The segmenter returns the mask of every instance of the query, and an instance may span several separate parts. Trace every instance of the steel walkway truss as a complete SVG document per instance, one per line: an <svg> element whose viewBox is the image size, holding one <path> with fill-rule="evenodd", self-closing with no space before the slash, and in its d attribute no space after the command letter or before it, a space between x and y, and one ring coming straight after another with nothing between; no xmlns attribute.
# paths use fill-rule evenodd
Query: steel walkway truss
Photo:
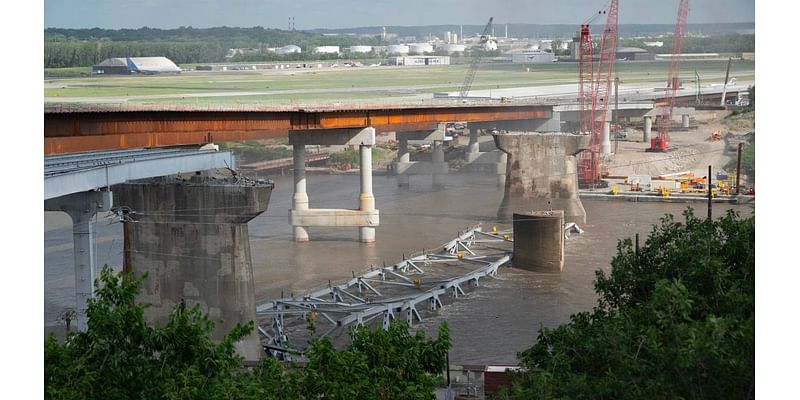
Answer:
<svg viewBox="0 0 800 400"><path fill-rule="evenodd" d="M345 327L380 323L383 329L388 329L391 319L402 318L410 325L423 319L420 311L434 312L443 307L443 298L455 299L465 294L464 287L477 287L481 278L496 276L499 268L509 263L512 252L513 237L510 231L483 232L479 225L460 233L457 237L441 247L439 252L425 252L410 257L393 265L371 270L339 285L332 285L305 295L268 301L257 306L258 330L264 339L265 347L273 356L285 357L289 354L299 352L298 346L302 341L299 336L292 334L291 325L296 331L305 332L308 321L314 321L323 336L344 332Z"/></svg>

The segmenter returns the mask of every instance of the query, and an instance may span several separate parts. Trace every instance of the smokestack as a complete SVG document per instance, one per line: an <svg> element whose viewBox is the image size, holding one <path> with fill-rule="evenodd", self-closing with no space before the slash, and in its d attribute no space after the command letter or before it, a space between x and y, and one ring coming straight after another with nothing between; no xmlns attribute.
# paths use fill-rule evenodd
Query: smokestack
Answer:
<svg viewBox="0 0 800 400"><path fill-rule="evenodd" d="M460 40L463 40L463 25L460 25L460 36L458 36L462 39Z"/></svg>
<svg viewBox="0 0 800 400"><path fill-rule="evenodd" d="M505 27L505 38L508 39L508 25L506 22Z"/></svg>

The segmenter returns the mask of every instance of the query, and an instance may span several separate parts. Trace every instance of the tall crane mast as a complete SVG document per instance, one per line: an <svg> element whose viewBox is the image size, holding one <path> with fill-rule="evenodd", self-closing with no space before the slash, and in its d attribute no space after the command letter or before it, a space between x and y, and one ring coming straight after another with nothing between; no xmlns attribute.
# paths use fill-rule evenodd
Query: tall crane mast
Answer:
<svg viewBox="0 0 800 400"><path fill-rule="evenodd" d="M601 11L595 16L605 14L606 18L600 49L599 63L593 72L593 56L592 52L590 27L589 23L582 24L580 29L579 80L580 124L581 134L591 134L589 149L581 153L578 166L579 172L579 181L584 184L590 184L600 179L600 167L602 137L607 114L609 107L613 68L616 59L618 31L618 0L611 0L608 7L605 11Z"/></svg>
<svg viewBox="0 0 800 400"><path fill-rule="evenodd" d="M467 70L465 78L460 88L460 97L462 100L466 98L472 85L479 63L482 58L482 56L475 54L473 49L473 53ZM479 43L479 47L487 42L490 38L489 34L491 33L493 17L490 17L488 22L483 31L480 37Z"/></svg>
<svg viewBox="0 0 800 400"><path fill-rule="evenodd" d="M658 135L651 139L651 146L647 151L662 152L668 150L668 143L669 133L672 122L672 114L675 103L676 93L680 86L680 80L679 78L683 44L688 16L689 5L688 0L680 0L673 42L672 57L670 62L669 73L667 84L667 102L658 124Z"/></svg>

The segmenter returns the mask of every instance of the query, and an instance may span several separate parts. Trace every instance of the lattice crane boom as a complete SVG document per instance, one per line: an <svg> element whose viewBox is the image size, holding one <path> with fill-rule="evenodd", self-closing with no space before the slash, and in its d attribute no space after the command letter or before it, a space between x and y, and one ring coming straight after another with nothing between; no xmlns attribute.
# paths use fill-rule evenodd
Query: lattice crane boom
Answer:
<svg viewBox="0 0 800 400"><path fill-rule="evenodd" d="M675 103L676 94L680 86L680 67L682 56L682 50L688 16L689 4L689 0L680 0L673 42L672 57L670 62L669 73L667 84L667 102L658 124L658 135L651 139L651 144L650 151L662 152L668 149L669 132L672 124L672 114Z"/></svg>
<svg viewBox="0 0 800 400"><path fill-rule="evenodd" d="M591 134L589 149L581 153L578 167L579 171L579 181L584 184L590 184L600 179L600 151L604 126L609 106L613 69L616 58L618 31L618 16L619 0L611 0L607 9L598 13L593 19L600 15L606 14L606 21L601 42L599 61L595 71L593 63L593 58L590 27L587 22L580 27L579 63L580 134Z"/></svg>
<svg viewBox="0 0 800 400"><path fill-rule="evenodd" d="M460 88L460 97L462 100L466 98L471 88L479 64L483 56L473 54L470 61L470 64L467 70L464 81ZM490 35L493 18L491 16L480 37L479 47L485 43L490 39L489 33Z"/></svg>

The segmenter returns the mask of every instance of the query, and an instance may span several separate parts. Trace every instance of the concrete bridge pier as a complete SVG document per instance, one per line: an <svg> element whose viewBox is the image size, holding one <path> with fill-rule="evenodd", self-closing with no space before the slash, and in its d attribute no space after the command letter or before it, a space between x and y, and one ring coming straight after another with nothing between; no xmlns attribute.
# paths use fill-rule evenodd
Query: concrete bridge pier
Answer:
<svg viewBox="0 0 800 400"><path fill-rule="evenodd" d="M256 319L253 275L247 222L264 212L267 208L272 188L271 184L241 183L230 177L214 178L196 175L188 179L172 177L150 179L113 186L118 205L130 207L125 248L133 249L126 257L130 270L138 276L148 272L139 301L150 304L145 313L146 319L161 325L166 324L176 305L183 304L188 308L197 305L217 323L212 338L219 340L238 323L243 324ZM247 360L258 360L263 353L258 333L254 330L235 345L237 352Z"/></svg>
<svg viewBox="0 0 800 400"><path fill-rule="evenodd" d="M404 135L399 137L398 153L397 158L395 162L395 171L398 171L398 167L401 165L410 165L410 157L408 147L408 139ZM409 174L397 172L396 177L398 186L403 187L407 187L410 183Z"/></svg>
<svg viewBox="0 0 800 400"><path fill-rule="evenodd" d="M309 209L309 201L306 190L305 155L305 145L294 144L293 147L293 168L294 190L292 208L293 210L304 211ZM293 226L294 240L298 242L309 241L307 226Z"/></svg>
<svg viewBox="0 0 800 400"><path fill-rule="evenodd" d="M289 131L289 143L294 146L294 175L295 190L292 207L289 211L289 223L293 228L295 241L302 242L309 240L308 227L318 226L341 227L359 227L359 241L366 243L375 242L375 227L379 225L379 211L375 209L375 200L372 191L372 147L375 142L375 129L371 127L361 129L341 129L297 131ZM360 157L360 179L361 189L358 201L359 209L315 209L309 208L309 201L306 192L305 167L305 145L359 145Z"/></svg>
<svg viewBox="0 0 800 400"><path fill-rule="evenodd" d="M445 175L448 171L448 165L446 164L443 146L443 141L437 140L433 141L432 168L432 186L435 188L440 188L444 187Z"/></svg>
<svg viewBox="0 0 800 400"><path fill-rule="evenodd" d="M587 135L578 135L559 133L512 132L493 135L498 148L508 154L507 172L504 197L498 212L498 218L502 221L511 221L514 213L529 213L535 211L564 210L565 222L585 223L586 214L578 195L577 160L576 155L588 147L591 138Z"/></svg>
<svg viewBox="0 0 800 400"><path fill-rule="evenodd" d="M682 127L685 128L689 128L690 126L690 115L688 114L683 114L682 117Z"/></svg>
<svg viewBox="0 0 800 400"><path fill-rule="evenodd" d="M653 122L651 116L644 116L644 121L643 142L646 143L650 143L652 134L652 126Z"/></svg>
<svg viewBox="0 0 800 400"><path fill-rule="evenodd" d="M467 163L471 163L480 157L480 149L478 141L478 132L477 128L468 128L469 134L469 141L466 152L465 157Z"/></svg>
<svg viewBox="0 0 800 400"><path fill-rule="evenodd" d="M611 145L610 136L610 121L605 121L603 125L603 133L601 147L601 155L607 156L612 153L611 149L612 149Z"/></svg>
<svg viewBox="0 0 800 400"><path fill-rule="evenodd" d="M95 234L92 222L98 211L108 211L112 207L113 199L112 191L88 191L46 200L44 206L45 211L61 211L67 213L73 221L73 247L75 271L75 285L76 301L74 321L74 327L79 330L84 331L88 328L88 321L86 313L87 307L86 301L93 297L94 282L97 277L97 269L94 250Z"/></svg>
<svg viewBox="0 0 800 400"><path fill-rule="evenodd" d="M445 180L445 176L449 171L448 165L445 161L443 144L445 133L444 124L439 124L439 127L433 131L420 131L396 132L396 136L399 142L398 153L394 166L398 186L403 187L409 186L411 175L432 175L432 187L443 187ZM408 150L408 140L423 141L430 141L432 145L431 161L410 161Z"/></svg>

